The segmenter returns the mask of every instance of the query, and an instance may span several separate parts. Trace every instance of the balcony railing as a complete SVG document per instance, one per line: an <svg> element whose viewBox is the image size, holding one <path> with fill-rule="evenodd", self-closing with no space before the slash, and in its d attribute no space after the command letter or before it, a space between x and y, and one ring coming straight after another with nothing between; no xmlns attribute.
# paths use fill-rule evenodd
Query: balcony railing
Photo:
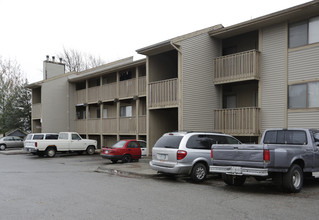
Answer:
<svg viewBox="0 0 319 220"><path fill-rule="evenodd" d="M221 84L240 81L251 80L260 80L260 52L255 50L252 50L220 57L214 59L214 84Z"/></svg>
<svg viewBox="0 0 319 220"><path fill-rule="evenodd" d="M246 108L224 109L219 109L214 111L214 122L215 131L217 131L233 135L240 136L258 136L260 133L260 109L253 107L244 107Z"/></svg>
<svg viewBox="0 0 319 220"><path fill-rule="evenodd" d="M117 83L115 82L116 83L112 83L106 84L102 86L101 99L104 100L110 100L116 98L117 94Z"/></svg>
<svg viewBox="0 0 319 220"><path fill-rule="evenodd" d="M179 79L176 78L172 79L160 81L149 83L149 92L148 96L149 102L149 107L152 108L163 108L176 107L178 103L178 80Z"/></svg>
<svg viewBox="0 0 319 220"><path fill-rule="evenodd" d="M98 102L96 101L100 100L100 86L96 86L94 87L88 88L88 102Z"/></svg>
<svg viewBox="0 0 319 220"><path fill-rule="evenodd" d="M87 123L88 129L88 133L100 133L101 131L101 126L100 119L88 119L87 121L88 125Z"/></svg>
<svg viewBox="0 0 319 220"><path fill-rule="evenodd" d="M75 131L81 134L85 134L86 132L86 121L85 119L83 120L75 120Z"/></svg>
<svg viewBox="0 0 319 220"><path fill-rule="evenodd" d="M103 118L102 125L102 132L105 133L117 133L117 119L115 118L105 118L104 120Z"/></svg>
<svg viewBox="0 0 319 220"><path fill-rule="evenodd" d="M81 89L83 90L76 90L75 93L75 100L76 104L79 104L86 103L86 89Z"/></svg>
<svg viewBox="0 0 319 220"><path fill-rule="evenodd" d="M138 95L146 95L146 78L144 75L143 77L139 77L138 80Z"/></svg>
<svg viewBox="0 0 319 220"><path fill-rule="evenodd" d="M120 133L135 133L136 131L136 118L134 117L123 117L121 118L120 119L119 125L120 127Z"/></svg>
<svg viewBox="0 0 319 220"><path fill-rule="evenodd" d="M146 133L146 117L144 114L143 116L139 116L138 121L139 131L137 132L142 133Z"/></svg>
<svg viewBox="0 0 319 220"><path fill-rule="evenodd" d="M121 81L119 83L119 96L120 98L131 97L135 95L137 95L135 91L136 85L135 80L137 79L131 79L127 80Z"/></svg>
<svg viewBox="0 0 319 220"><path fill-rule="evenodd" d="M40 103L35 103L37 104L32 104L32 119L41 119L42 117L42 104Z"/></svg>

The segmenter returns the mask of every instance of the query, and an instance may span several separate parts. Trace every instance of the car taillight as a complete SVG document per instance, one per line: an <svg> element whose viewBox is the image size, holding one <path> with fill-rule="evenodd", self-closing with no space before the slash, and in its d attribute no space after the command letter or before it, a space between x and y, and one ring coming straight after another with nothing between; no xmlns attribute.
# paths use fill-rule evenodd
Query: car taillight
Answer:
<svg viewBox="0 0 319 220"><path fill-rule="evenodd" d="M37 142L35 142L35 147L37 147Z"/></svg>
<svg viewBox="0 0 319 220"><path fill-rule="evenodd" d="M178 150L177 153L177 160L181 160L185 158L187 154L187 152L182 150Z"/></svg>
<svg viewBox="0 0 319 220"><path fill-rule="evenodd" d="M270 160L270 151L268 150L264 150L263 154L264 160L265 162L269 162Z"/></svg>
<svg viewBox="0 0 319 220"><path fill-rule="evenodd" d="M213 149L211 149L211 159L213 159Z"/></svg>

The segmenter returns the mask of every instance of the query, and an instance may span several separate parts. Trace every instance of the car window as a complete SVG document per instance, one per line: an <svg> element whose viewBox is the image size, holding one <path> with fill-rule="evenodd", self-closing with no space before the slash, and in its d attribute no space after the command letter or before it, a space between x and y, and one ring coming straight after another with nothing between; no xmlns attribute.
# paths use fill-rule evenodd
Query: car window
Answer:
<svg viewBox="0 0 319 220"><path fill-rule="evenodd" d="M22 141L23 139L19 137L14 137L14 140L17 141Z"/></svg>
<svg viewBox="0 0 319 220"><path fill-rule="evenodd" d="M43 140L44 136L43 134L36 134L33 136L33 140Z"/></svg>
<svg viewBox="0 0 319 220"><path fill-rule="evenodd" d="M217 140L215 136L211 135L192 135L188 140L186 144L186 147L192 149L210 149L212 144L217 143Z"/></svg>
<svg viewBox="0 0 319 220"><path fill-rule="evenodd" d="M146 142L142 141L140 141L138 142L141 148L146 148Z"/></svg>
<svg viewBox="0 0 319 220"><path fill-rule="evenodd" d="M45 139L49 140L53 140L58 139L58 134L47 134L45 138Z"/></svg>
<svg viewBox="0 0 319 220"><path fill-rule="evenodd" d="M279 130L277 131L267 131L264 138L264 143L267 144L288 144L303 145L307 144L307 137L305 131L291 130Z"/></svg>
<svg viewBox="0 0 319 220"><path fill-rule="evenodd" d="M184 136L167 135L169 136L163 136L157 140L157 141L154 146L154 148L169 148L178 149L179 147L179 145L183 137Z"/></svg>
<svg viewBox="0 0 319 220"><path fill-rule="evenodd" d="M124 147L124 146L126 143L126 141L120 141L118 142L111 147L112 148L120 148Z"/></svg>
<svg viewBox="0 0 319 220"><path fill-rule="evenodd" d="M236 139L232 137L227 136L225 137L226 139L227 144L241 144L240 141L239 141Z"/></svg>
<svg viewBox="0 0 319 220"><path fill-rule="evenodd" d="M136 141L133 141L129 142L129 143L127 147L128 148L138 148L139 147L137 142Z"/></svg>
<svg viewBox="0 0 319 220"><path fill-rule="evenodd" d="M292 130L290 131L286 131L285 134L285 139L287 144L294 144L301 145L305 145L307 144L307 140L306 133L303 131L298 131Z"/></svg>
<svg viewBox="0 0 319 220"><path fill-rule="evenodd" d="M26 140L31 140L33 135L32 134L28 134L30 135L27 135Z"/></svg>
<svg viewBox="0 0 319 220"><path fill-rule="evenodd" d="M58 137L58 139L64 140L68 140L68 133L60 133Z"/></svg>
<svg viewBox="0 0 319 220"><path fill-rule="evenodd" d="M81 140L81 137L80 136L76 134L72 134L72 140Z"/></svg>
<svg viewBox="0 0 319 220"><path fill-rule="evenodd" d="M267 131L265 135L263 143L266 144L274 144L276 143L277 131Z"/></svg>

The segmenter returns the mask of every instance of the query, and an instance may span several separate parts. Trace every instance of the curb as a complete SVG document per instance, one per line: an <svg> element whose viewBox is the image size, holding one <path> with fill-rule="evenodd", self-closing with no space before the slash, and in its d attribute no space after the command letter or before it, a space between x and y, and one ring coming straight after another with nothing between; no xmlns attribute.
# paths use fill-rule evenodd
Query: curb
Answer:
<svg viewBox="0 0 319 220"><path fill-rule="evenodd" d="M7 155L16 155L21 154L25 154L28 153L23 150L10 150L12 151L8 150L3 150L5 151L0 151L0 154Z"/></svg>
<svg viewBox="0 0 319 220"><path fill-rule="evenodd" d="M147 178L152 178L156 176L158 174L148 174L135 172L129 171L124 171L124 170L109 168L99 167L93 172L104 173L115 175L124 176L130 176L134 177L135 176Z"/></svg>

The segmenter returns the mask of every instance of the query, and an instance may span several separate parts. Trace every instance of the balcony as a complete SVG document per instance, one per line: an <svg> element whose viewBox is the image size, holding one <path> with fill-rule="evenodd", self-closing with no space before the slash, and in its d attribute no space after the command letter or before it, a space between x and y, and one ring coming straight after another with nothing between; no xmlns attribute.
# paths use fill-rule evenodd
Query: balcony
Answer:
<svg viewBox="0 0 319 220"><path fill-rule="evenodd" d="M86 103L86 89L81 89L83 90L76 90L75 93L75 103L78 104Z"/></svg>
<svg viewBox="0 0 319 220"><path fill-rule="evenodd" d="M41 115L42 111L42 104L40 103L35 103L37 104L32 104L32 119L41 119L42 117L42 113Z"/></svg>
<svg viewBox="0 0 319 220"><path fill-rule="evenodd" d="M214 111L214 127L215 131L216 131L236 136L256 136L260 135L260 109L255 107L244 107L246 108L224 109L219 109Z"/></svg>
<svg viewBox="0 0 319 220"><path fill-rule="evenodd" d="M138 125L139 127L138 126L139 130L138 133L146 133L146 116L144 115L140 116L139 115L138 121Z"/></svg>
<svg viewBox="0 0 319 220"><path fill-rule="evenodd" d="M136 118L134 117L122 117L119 122L120 132L121 133L129 134L137 132L136 131Z"/></svg>
<svg viewBox="0 0 319 220"><path fill-rule="evenodd" d="M80 134L85 134L86 132L86 121L85 119L83 120L75 120L75 131L79 133Z"/></svg>
<svg viewBox="0 0 319 220"><path fill-rule="evenodd" d="M100 100L100 86L96 86L94 87L88 88L88 102L91 103L96 102Z"/></svg>
<svg viewBox="0 0 319 220"><path fill-rule="evenodd" d="M107 133L110 134L108 133L114 134L112 133L117 133L117 119L115 118L105 118L107 119L103 119L102 124L102 131L103 133Z"/></svg>
<svg viewBox="0 0 319 220"><path fill-rule="evenodd" d="M101 98L103 101L106 100L114 100L112 99L116 98L117 94L117 83L115 82L116 83L111 83L103 85L102 87Z"/></svg>
<svg viewBox="0 0 319 220"><path fill-rule="evenodd" d="M127 80L121 81L119 83L119 98L122 98L131 97L135 95L137 95L135 91L136 85L135 80L137 79L131 79Z"/></svg>
<svg viewBox="0 0 319 220"><path fill-rule="evenodd" d="M260 52L255 50L250 50L243 52L229 55L220 57L214 59L214 85L236 82L240 81L255 80L260 80Z"/></svg>
<svg viewBox="0 0 319 220"><path fill-rule="evenodd" d="M176 78L172 79L160 81L149 83L149 92L148 96L149 102L149 108L154 108L152 109L159 108L164 108L177 107L178 101L178 80L179 79Z"/></svg>
<svg viewBox="0 0 319 220"><path fill-rule="evenodd" d="M146 78L144 75L143 77L139 77L138 80L138 95L141 96L146 95Z"/></svg>

